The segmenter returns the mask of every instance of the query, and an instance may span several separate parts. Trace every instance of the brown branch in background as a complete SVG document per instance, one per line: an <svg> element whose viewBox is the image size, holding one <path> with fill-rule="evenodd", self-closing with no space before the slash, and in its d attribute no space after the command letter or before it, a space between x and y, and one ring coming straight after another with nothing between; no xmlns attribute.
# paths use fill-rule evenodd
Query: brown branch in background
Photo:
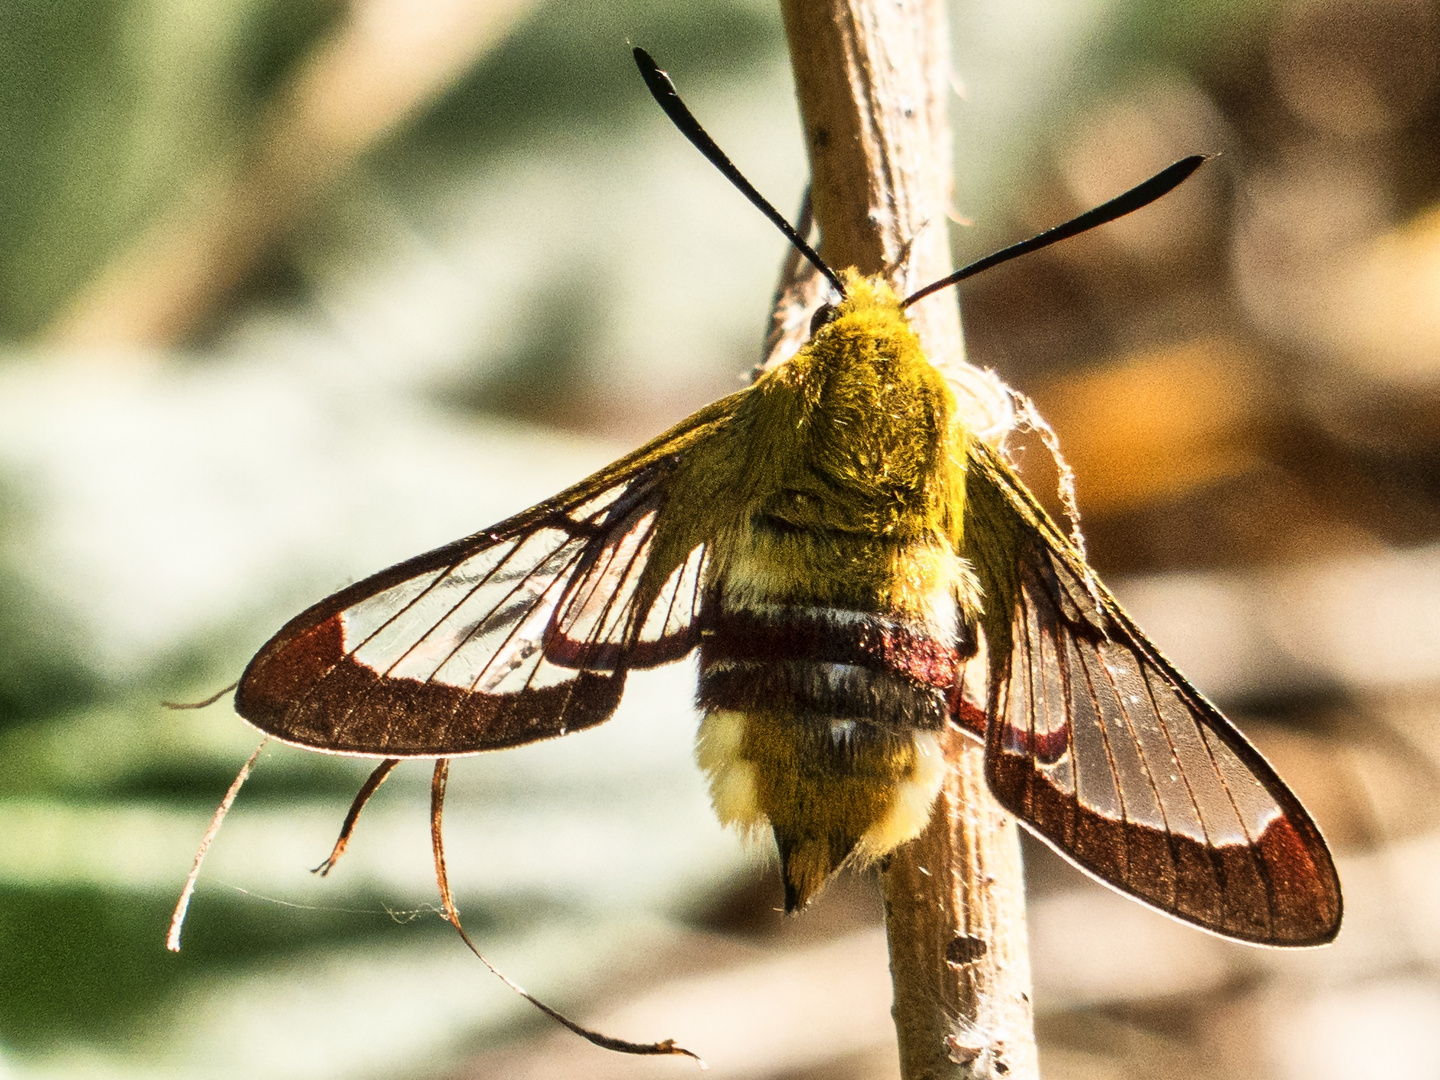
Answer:
<svg viewBox="0 0 1440 1080"><path fill-rule="evenodd" d="M406 0L351 0L346 17L309 55L277 93L235 166L218 169L158 218L72 299L43 336L52 343L66 345L163 346L180 342L197 330L302 221L321 197L368 150L438 96L508 32L535 0L429 0L420 6Z"/></svg>
<svg viewBox="0 0 1440 1080"><path fill-rule="evenodd" d="M946 274L952 267L945 224L951 196L951 144L948 124L949 32L942 0L781 0L812 169L812 200L825 258L836 267L854 266L866 274L887 271L907 291ZM984 783L982 749L954 729L948 732L949 775L926 833L892 855L881 873L902 1075L907 1080L992 1076L1029 1080L1037 1075L1021 860L1016 825L997 807ZM917 303L910 317L930 357L950 372L964 370L958 307L952 294ZM978 416L976 428L989 431L993 402L961 402Z"/></svg>

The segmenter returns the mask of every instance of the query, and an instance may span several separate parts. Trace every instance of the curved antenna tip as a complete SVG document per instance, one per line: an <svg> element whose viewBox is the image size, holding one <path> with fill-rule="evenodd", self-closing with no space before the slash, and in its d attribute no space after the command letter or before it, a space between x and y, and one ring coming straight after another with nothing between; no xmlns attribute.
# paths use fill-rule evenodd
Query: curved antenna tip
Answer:
<svg viewBox="0 0 1440 1080"><path fill-rule="evenodd" d="M1061 224L985 257L913 293L901 302L904 309L933 293L1016 257L1033 252L1131 213L1162 197L1187 179L1200 167L1217 155L1194 154L1179 160L1118 196Z"/></svg>
<svg viewBox="0 0 1440 1080"><path fill-rule="evenodd" d="M638 46L632 46L632 54L650 93L674 125L744 196L772 222L782 233L828 280L842 298L847 294L842 280L783 216L751 184L699 123L679 96L672 82L647 51Z"/></svg>

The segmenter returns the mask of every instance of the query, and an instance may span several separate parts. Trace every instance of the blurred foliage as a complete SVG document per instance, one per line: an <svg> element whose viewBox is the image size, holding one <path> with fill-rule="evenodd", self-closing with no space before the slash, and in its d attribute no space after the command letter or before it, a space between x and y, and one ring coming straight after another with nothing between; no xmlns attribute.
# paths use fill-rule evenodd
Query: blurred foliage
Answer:
<svg viewBox="0 0 1440 1080"><path fill-rule="evenodd" d="M1425 258L1440 236L1408 221L1440 195L1440 110L1434 4L1405 1L1118 0L1095 4L1066 40L1053 96L1013 107L1038 134L1033 156L991 158L1006 210L955 236L957 251L1052 224L1186 152L1223 152L1195 182L1144 218L1003 268L964 287L970 356L1035 395L1076 467L1091 552L1105 573L1280 574L1440 538L1440 348L1415 312L1382 307L1352 276L1375 262L1383 285L1417 280L1420 315L1431 308ZM47 364L25 348L149 224L243 154L280 88L359 4L328 0L0 0L0 330L6 371ZM692 89L743 87L784 52L778 11L760 0L553 0L538 4L443 93L362 158L293 234L284 236L186 351L157 355L156 395L178 371L304 367L310 360L265 352L267 319L321 340L335 325L334 298L317 296L310 269L327 231L405 238L436 263L445 257L386 216L446 227L446 191L484 185L534 147L625 144L649 102L637 86L626 43L645 44ZM12 543L26 521L8 500L0 520L0 811L177 813L197 839L252 738L229 714L163 714L157 700L202 697L230 678L246 652L272 628L258 594L275 582L247 583L244 610L217 612L209 628L115 676L88 655L85 624L33 579ZM122 1057L193 992L288 961L304 964L335 947L393 939L383 888L367 885L343 894L345 910L314 910L207 892L192 914L182 957L160 949L172 893L26 869L28 836L0 837L13 880L0 875L0 1055L44 1064L80 1045ZM474 343L474 368L434 378L413 395L428 427L448 432L479 413L615 435L616 417L586 375L593 330L621 319L626 299L608 270L579 257L530 281L510 316L523 333ZM1135 1062L1261 1076L1261 1034L1237 1020L1295 992L1282 969L1246 959L1214 986L1172 995L1123 988L1108 1006L1064 998L1041 1024L1060 1076L1148 1075ZM1381 762L1334 797L1334 833L1359 846L1387 839L1364 815L1366 790L1424 802L1394 761L1434 741L1429 690L1356 688L1310 668L1307 683L1247 686L1232 700L1264 718L1296 784L1339 775L1362 750ZM648 953L688 973L774 932L774 879L691 896L669 913L700 936ZM366 764L293 752L269 758L244 791L246 806L275 808L312 798L337 825ZM1325 628L1226 621L1259 578L1238 577L1208 614L1227 643L1284 632L1307 643ZM544 925L548 901L517 895L465 909L471 930ZM1075 877L1036 844L1027 854L1041 895L1075 892ZM376 277L412 298L442 280L481 290L488 279L447 265L448 277ZM1377 325L1378 341L1420 342L1399 374L1375 361L1374 340L1344 334ZM353 394L356 414L414 405L382 379ZM597 936L583 943L624 1001L624 963L610 964ZM869 894L826 930L837 935L874 922ZM1387 615L1353 639L1428 634ZM1300 580L1303 594L1346 596L1339 572ZM1042 450L1030 445L1022 459L1042 496L1051 487ZM673 402L659 391L636 411L659 428ZM278 426L301 427L315 417L277 407ZM32 491L31 476L0 477L0 491ZM474 486L505 478L513 462L501 458ZM335 433L319 422L300 436L322 446ZM529 794L524 772L492 792ZM227 492L254 479L239 472L214 479ZM735 325L761 327L764 312L739 312ZM435 1076L450 1064L425 1060L412 1071ZM247 354L225 332L263 340ZM1360 625L1374 594L1346 611ZM292 303L279 315L267 305L280 290ZM357 368L375 359L349 338Z"/></svg>
<svg viewBox="0 0 1440 1080"><path fill-rule="evenodd" d="M15 725L50 718L95 701L103 683L92 671L75 639L58 631L65 621L65 614L56 610L0 567L0 731Z"/></svg>
<svg viewBox="0 0 1440 1080"><path fill-rule="evenodd" d="M1133 76L1137 67L1147 64L1156 67L1175 65L1192 72L1209 73L1254 71L1255 57L1277 5L1275 0L1196 0L1190 3L1163 4L1148 0L1123 0L1109 18L1110 31L1094 54L1097 65L1108 70L1116 83Z"/></svg>
<svg viewBox="0 0 1440 1080"><path fill-rule="evenodd" d="M5 138L0 141L0 337L20 337L37 332L84 282L158 210L238 149L276 87L344 10L339 0L221 0L200 7L182 0L86 0L58 5L34 0L7 0L0 15L0 106L5 112ZM618 123L638 106L626 40L644 40L684 67L691 82L742 64L778 35L778 13L762 5L713 0L680 6L657 0L618 3L590 0L540 5L501 50L493 51L400 136L376 164L380 172L404 184L422 157L426 176L449 154L469 164L535 132L585 119L586 126Z"/></svg>
<svg viewBox="0 0 1440 1080"><path fill-rule="evenodd" d="M688 85L743 69L777 45L780 31L779 12L769 4L713 0L678 5L667 0L579 0L538 5L500 49L489 54L397 141L396 165L413 169L414 161L405 151L426 155L427 172L437 152L453 152L470 161L531 137L537 132L576 127L582 120L589 137L614 137L612 130L648 104L635 94L635 73L627 45L641 43L677 71L683 70Z"/></svg>
<svg viewBox="0 0 1440 1080"><path fill-rule="evenodd" d="M53 717L95 702L103 690L103 680L85 658L83 639L68 613L46 596L0 554L0 739L10 727ZM20 521L34 513L4 479L0 477L0 537L16 531Z"/></svg>
<svg viewBox="0 0 1440 1080"><path fill-rule="evenodd" d="M0 140L0 336L14 338L38 332L77 288L104 266L111 253L215 161L234 150L271 91L341 10L339 0L220 0L202 6L179 0L79 0L61 5L38 0L7 0L0 12L0 109L4 116L4 138Z"/></svg>
<svg viewBox="0 0 1440 1080"><path fill-rule="evenodd" d="M351 893L345 911L259 904L243 896L207 895L188 922L186 949L179 955L164 951L160 942L174 902L173 896L132 894L94 887L29 888L0 885L0 1000L0 1036L7 1048L24 1053L77 1041L123 1044L154 1033L162 1009L199 976L215 978L339 945L382 942L389 937L450 930L437 919L396 919L386 912L384 897ZM479 908L466 918L477 930L494 926Z"/></svg>

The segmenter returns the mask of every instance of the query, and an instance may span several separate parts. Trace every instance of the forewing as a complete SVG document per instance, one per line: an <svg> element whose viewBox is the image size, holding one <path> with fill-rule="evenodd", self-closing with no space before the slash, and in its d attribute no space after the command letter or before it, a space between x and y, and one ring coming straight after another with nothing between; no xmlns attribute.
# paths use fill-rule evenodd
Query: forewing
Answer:
<svg viewBox="0 0 1440 1080"><path fill-rule="evenodd" d="M1009 506L1008 546L1015 558L1009 575L993 565L980 571L989 602L1001 602L986 620L1008 618L1008 654L992 658L986 756L987 775L995 796L1041 837L1109 884L1183 920L1239 940L1270 945L1317 945L1338 933L1342 904L1333 862L1314 822L1260 754L1145 638L1004 464L982 448L982 468L972 470L971 485L992 485L993 491L977 491L983 529L985 508ZM980 560L995 561L993 547Z"/></svg>
<svg viewBox="0 0 1440 1080"><path fill-rule="evenodd" d="M522 744L594 725L610 717L618 703L628 670L677 660L695 646L705 547L700 543L674 566L654 567L650 556L671 479L686 450L725 422L732 399L726 399L634 454L561 495L492 528L383 571L320 602L288 623L252 660L237 689L236 710L255 726L285 741L334 752L390 757L456 755Z"/></svg>

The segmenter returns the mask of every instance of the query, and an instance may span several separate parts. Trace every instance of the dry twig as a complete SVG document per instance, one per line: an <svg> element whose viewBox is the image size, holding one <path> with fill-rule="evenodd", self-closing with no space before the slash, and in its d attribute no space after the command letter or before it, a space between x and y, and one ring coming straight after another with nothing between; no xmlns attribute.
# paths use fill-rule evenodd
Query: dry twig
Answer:
<svg viewBox="0 0 1440 1080"><path fill-rule="evenodd" d="M945 275L951 268L945 224L951 193L951 148L947 112L949 78L948 31L943 0L786 0L782 3L812 168L812 199L826 261L870 273L893 270L905 290ZM895 995L894 1011L904 1080L991 1076L1029 1080L1036 1075L1022 872L1016 825L996 805L985 786L981 749L953 730L946 750L952 767L927 831L892 855L881 875ZM963 344L953 295L917 303L911 317L930 357L952 369L963 363Z"/></svg>

